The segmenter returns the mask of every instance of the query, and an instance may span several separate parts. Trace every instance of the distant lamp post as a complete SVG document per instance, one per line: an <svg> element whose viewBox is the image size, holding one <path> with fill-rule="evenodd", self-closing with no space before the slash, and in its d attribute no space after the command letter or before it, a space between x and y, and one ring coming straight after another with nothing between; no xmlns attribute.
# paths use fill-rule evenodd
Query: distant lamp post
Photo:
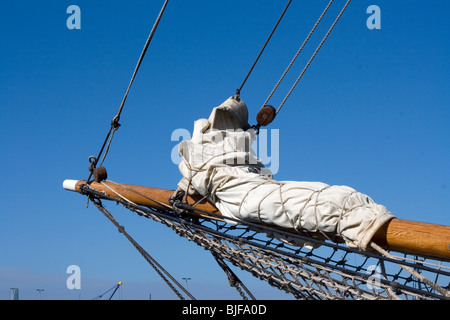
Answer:
<svg viewBox="0 0 450 320"><path fill-rule="evenodd" d="M188 288L188 280L192 280L191 279L190 277L184 277L181 279L185 280L186 284L186 291Z"/></svg>
<svg viewBox="0 0 450 320"><path fill-rule="evenodd" d="M46 291L43 289L36 289L36 290L39 294L39 300L41 300L41 295L43 291Z"/></svg>

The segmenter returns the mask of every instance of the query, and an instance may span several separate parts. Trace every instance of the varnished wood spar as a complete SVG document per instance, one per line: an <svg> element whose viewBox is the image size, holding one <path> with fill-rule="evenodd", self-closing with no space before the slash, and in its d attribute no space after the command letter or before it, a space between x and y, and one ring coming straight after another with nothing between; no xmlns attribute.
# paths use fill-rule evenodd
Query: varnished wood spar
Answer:
<svg viewBox="0 0 450 320"><path fill-rule="evenodd" d="M158 209L167 209L167 204L171 207L169 203L169 199L175 191L171 190L125 184L122 183L118 184L110 182L97 183L97 182L90 183L90 187L98 191L103 192L107 195L114 198L120 199L119 194L134 203L142 206L151 207ZM192 205L200 201L196 206L196 208L218 214L220 214L219 210L209 202L205 200L201 201L201 197L194 197L188 196L187 199L188 204ZM81 193L80 186L87 182L81 180L76 182L73 192L74 191ZM106 187L105 184L111 188Z"/></svg>
<svg viewBox="0 0 450 320"><path fill-rule="evenodd" d="M443 260L450 260L450 226L441 225L412 221L394 218L379 229L373 237L372 241L386 249L404 253L437 258ZM139 205L161 209L168 209L163 204L169 205L169 198L173 195L173 191L169 190L124 184L117 184L109 182L103 182L114 190L129 200ZM90 186L95 189L105 193L111 197L121 199L118 195L101 183L92 182ZM196 207L203 210L220 214L219 210L212 204L207 201L202 201ZM78 181L70 187L65 189L81 192L80 187L86 181ZM188 203L193 204L201 199L188 197ZM155 199L157 202L150 200Z"/></svg>
<svg viewBox="0 0 450 320"><path fill-rule="evenodd" d="M450 226L419 222L394 218L380 228L372 238L372 241L383 247L394 251L425 256L433 257L445 260L450 260Z"/></svg>

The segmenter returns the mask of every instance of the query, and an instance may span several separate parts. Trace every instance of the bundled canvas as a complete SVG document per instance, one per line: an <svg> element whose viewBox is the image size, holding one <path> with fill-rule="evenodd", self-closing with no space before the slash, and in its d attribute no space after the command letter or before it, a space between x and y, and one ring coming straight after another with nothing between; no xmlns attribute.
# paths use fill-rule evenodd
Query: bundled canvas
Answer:
<svg viewBox="0 0 450 320"><path fill-rule="evenodd" d="M233 97L214 109L208 119L200 119L195 122L191 140L181 142L179 151L183 159L178 168L183 176L177 188L190 194L197 193L204 196L218 208L223 215L245 221L272 226L294 232L336 240L344 241L348 246L366 250L370 239L381 226L394 217L384 206L377 204L369 197L347 186L333 186L318 182L282 181L274 180L269 170L264 167L251 148L252 143L255 139L255 131L248 125L248 111L244 101ZM273 234L284 241L294 242L288 235ZM305 245L305 243L294 243L300 245Z"/></svg>

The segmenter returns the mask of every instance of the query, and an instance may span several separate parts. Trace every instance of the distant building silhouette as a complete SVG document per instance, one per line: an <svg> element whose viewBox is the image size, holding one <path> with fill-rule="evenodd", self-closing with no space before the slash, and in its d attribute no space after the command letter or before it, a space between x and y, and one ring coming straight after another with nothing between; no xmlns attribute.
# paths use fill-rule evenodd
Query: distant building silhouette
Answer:
<svg viewBox="0 0 450 320"><path fill-rule="evenodd" d="M17 288L11 288L10 291L10 300L19 300L19 289Z"/></svg>

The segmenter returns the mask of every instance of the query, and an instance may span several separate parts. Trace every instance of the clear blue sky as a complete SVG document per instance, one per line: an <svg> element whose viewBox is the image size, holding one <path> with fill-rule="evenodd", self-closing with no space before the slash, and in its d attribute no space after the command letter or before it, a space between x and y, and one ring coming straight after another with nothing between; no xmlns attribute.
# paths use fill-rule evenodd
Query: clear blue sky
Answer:
<svg viewBox="0 0 450 320"><path fill-rule="evenodd" d="M116 229L92 205L86 210L86 198L62 189L63 179L85 179L88 174L88 157L97 153L120 103L139 55L163 1L18 1L2 2L0 13L0 141L2 182L0 186L0 299L8 299L10 287L18 287L21 299L38 299L37 288L43 288L42 299L91 299L120 281L124 283L121 294L126 299L176 299L147 263ZM348 185L370 196L400 218L450 225L450 22L448 1L413 1L359 0L353 1L270 129L280 129L280 168L275 178L279 180L302 180ZM171 0L130 93L117 134L105 164L113 181L173 189L181 177L170 156L176 142L171 141L171 133L178 128L192 129L194 120L209 116L210 110L232 95L240 84L285 5L285 1L272 0L190 1ZM207 252L161 226L114 206L109 206L117 218L137 241L178 279L190 276L189 289L197 299L239 299L237 293L227 285L226 277ZM242 92L242 97L249 107L251 123L264 101L328 1L297 1L292 5ZM277 107L345 1L337 0L288 77L271 101ZM281 299L289 297L237 269L238 274L259 299ZM66 289L66 268L73 264L81 266L82 290ZM66 27L67 7L72 4L81 7L81 30L70 30ZM366 8L373 3L381 7L381 30L368 30Z"/></svg>

